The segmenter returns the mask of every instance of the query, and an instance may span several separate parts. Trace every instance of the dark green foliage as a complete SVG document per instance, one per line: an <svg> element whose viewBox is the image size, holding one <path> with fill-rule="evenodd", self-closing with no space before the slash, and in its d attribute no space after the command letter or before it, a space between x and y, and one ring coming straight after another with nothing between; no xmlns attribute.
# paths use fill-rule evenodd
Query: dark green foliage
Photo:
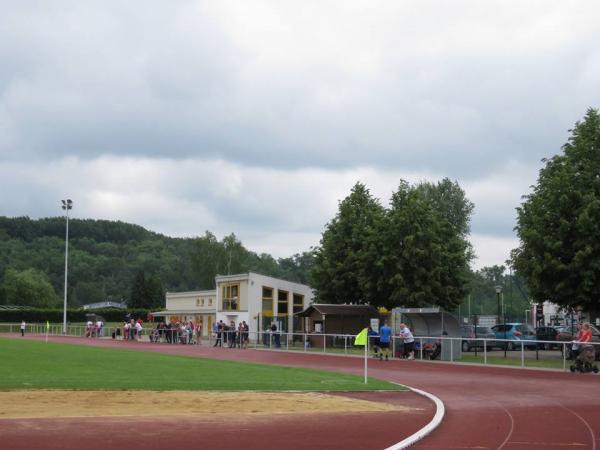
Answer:
<svg viewBox="0 0 600 450"><path fill-rule="evenodd" d="M399 306L414 307L436 305L451 310L461 302L466 294L469 269L468 265L471 253L470 246L466 239L472 206L458 186L446 180L436 186L430 183L413 186L401 181L399 188L392 196L390 207L386 216L386 224L381 233L383 244L381 259L382 272L379 282L389 306Z"/></svg>
<svg viewBox="0 0 600 450"><path fill-rule="evenodd" d="M31 308L33 309L15 310L0 310L0 323L18 323L24 320L28 323L39 323L44 324L47 320L51 323L63 323L63 309L47 309ZM86 314L92 312L101 316L108 322L121 322L127 313L130 313L132 318L146 320L147 314L151 311L144 309L129 309L126 311L114 309L103 309L91 311L87 311L82 309L68 309L67 313L68 323L86 322Z"/></svg>
<svg viewBox="0 0 600 450"><path fill-rule="evenodd" d="M501 286L507 320L510 321L523 321L526 315L525 310L530 309L529 296L527 289L523 280L518 274L508 272L505 266L501 265L497 265L490 267L485 267L475 272L470 272L468 289L471 297L471 315L498 315L497 296L495 286ZM462 306L461 313L466 317L468 314L468 302L464 301ZM527 316L528 320L532 317Z"/></svg>
<svg viewBox="0 0 600 450"><path fill-rule="evenodd" d="M349 196L340 202L338 213L327 226L322 236L320 248L316 249L312 277L319 301L329 303L364 303L379 304L380 300L377 289L376 265L379 257L379 248L378 235L386 212L377 199L373 198L368 189L362 183L356 183Z"/></svg>
<svg viewBox="0 0 600 450"><path fill-rule="evenodd" d="M547 164L540 171L538 181L531 194L527 195L518 210L518 222L515 228L521 241L519 248L514 251L513 256L515 267L526 280L533 299L538 302L548 300L565 307L580 306L587 310L598 310L600 295L600 206L600 116L597 110L590 109L582 122L577 123L568 141L563 147L563 153L543 161Z"/></svg>
<svg viewBox="0 0 600 450"><path fill-rule="evenodd" d="M340 203L338 214L327 226L316 254L312 275L319 300L332 303L355 302L387 307L437 305L453 310L466 296L469 270L468 266L472 253L468 239L470 217L473 207L457 184L446 179L437 184L423 183L414 186L402 181L397 192L393 194L389 210L384 209L363 184L357 183L348 197Z"/></svg>
<svg viewBox="0 0 600 450"><path fill-rule="evenodd" d="M210 232L199 238L172 238L148 231L136 225L102 220L89 220L71 219L69 229L69 254L68 305L73 306L106 300L133 301L138 307L155 308L164 304L164 291L182 291L214 288L214 275L254 271L299 282L307 282L312 258L303 256L295 267L290 267L290 259L294 261L297 256L278 261L268 254L257 254L246 249L233 233L220 241ZM0 303L28 305L20 296L11 295L10 302L6 295L5 277L8 269L22 272L31 269L44 274L55 292L54 296L49 294L46 304L51 305L58 297L62 298L64 286L64 257L65 219L60 217L35 220L27 218L14 218L0 217ZM141 287L135 284L136 275L144 274L144 282Z"/></svg>
<svg viewBox="0 0 600 450"><path fill-rule="evenodd" d="M165 291L159 277L155 275L147 277L144 271L139 271L134 279L128 304L129 308L150 308L155 309L165 307Z"/></svg>
<svg viewBox="0 0 600 450"><path fill-rule="evenodd" d="M6 270L3 287L5 303L14 305L19 304L34 307L48 307L57 306L61 302L44 273L34 269L29 269L22 271L18 271L10 268Z"/></svg>
<svg viewBox="0 0 600 450"><path fill-rule="evenodd" d="M314 264L315 256L314 248L301 254L296 254L288 258L279 259L279 267L281 271L280 278L291 280L295 280L298 282L309 285L313 284L310 276L311 270Z"/></svg>

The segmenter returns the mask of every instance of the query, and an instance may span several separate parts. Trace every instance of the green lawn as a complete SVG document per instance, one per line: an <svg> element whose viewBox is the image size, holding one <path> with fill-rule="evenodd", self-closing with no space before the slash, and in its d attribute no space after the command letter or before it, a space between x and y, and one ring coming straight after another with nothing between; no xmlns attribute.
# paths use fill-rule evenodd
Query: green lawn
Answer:
<svg viewBox="0 0 600 450"><path fill-rule="evenodd" d="M289 390L312 391L395 390L405 389L384 381L370 378L366 386L362 377L323 371L224 361L121 349L103 348L25 340L0 338L0 390L27 389L41 389L118 390L122 389L169 390L244 390L277 391Z"/></svg>
<svg viewBox="0 0 600 450"><path fill-rule="evenodd" d="M526 358L524 362L526 367L548 368L561 369L563 368L563 360L542 359L538 360ZM521 357L507 357L507 358L496 356L488 356L487 361L487 365L498 365L517 366L521 366ZM475 355L468 355L462 354L461 362L484 364L484 360L483 355L473 356ZM567 365L571 364L571 362L567 360Z"/></svg>

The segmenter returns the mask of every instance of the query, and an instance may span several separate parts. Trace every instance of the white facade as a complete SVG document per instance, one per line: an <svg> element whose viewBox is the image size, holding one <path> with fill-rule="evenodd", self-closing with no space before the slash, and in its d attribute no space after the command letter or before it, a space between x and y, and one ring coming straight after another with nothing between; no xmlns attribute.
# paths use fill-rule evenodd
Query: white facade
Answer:
<svg viewBox="0 0 600 450"><path fill-rule="evenodd" d="M294 320L293 315L304 310L312 303L314 295L310 286L271 277L252 272L244 274L216 277L217 305L216 318L217 322L221 320L228 324L232 321L237 324L241 321L245 321L249 326L250 332L262 331L268 328L273 322L277 322L278 329L285 331L291 331L294 327Z"/></svg>
<svg viewBox="0 0 600 450"><path fill-rule="evenodd" d="M207 291L171 292L167 292L166 297L166 310L153 315L157 317L164 317L166 321L178 322L185 321L191 321L202 327L202 335L207 336L210 332L213 323L214 323L216 308L216 290L205 290Z"/></svg>
<svg viewBox="0 0 600 450"><path fill-rule="evenodd" d="M236 325L245 320L249 326L250 332L263 331L276 321L279 330L290 331L294 329L294 314L304 310L313 302L314 294L309 286L251 272L242 274L224 276L220 275L215 278L216 290L181 292L166 292L166 310L154 313L154 317L164 317L166 321L191 321L202 326L202 334L206 337L210 332L214 323L221 320L227 324L233 321Z"/></svg>

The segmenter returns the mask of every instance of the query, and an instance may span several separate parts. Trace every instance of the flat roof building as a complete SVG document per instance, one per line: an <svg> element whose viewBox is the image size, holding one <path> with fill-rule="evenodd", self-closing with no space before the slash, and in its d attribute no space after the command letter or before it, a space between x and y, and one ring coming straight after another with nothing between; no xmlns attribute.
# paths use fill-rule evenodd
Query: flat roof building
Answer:
<svg viewBox="0 0 600 450"><path fill-rule="evenodd" d="M312 302L314 295L310 286L260 274L253 272L232 275L216 275L215 280L216 289L211 290L184 292L166 292L166 310L153 313L153 317L164 317L166 321L192 321L202 326L202 336L210 335L214 322L224 321L227 325L232 321L238 324L242 321L246 321L251 333L266 330L275 322L279 331L290 332L300 330L300 318L293 315L304 310Z"/></svg>

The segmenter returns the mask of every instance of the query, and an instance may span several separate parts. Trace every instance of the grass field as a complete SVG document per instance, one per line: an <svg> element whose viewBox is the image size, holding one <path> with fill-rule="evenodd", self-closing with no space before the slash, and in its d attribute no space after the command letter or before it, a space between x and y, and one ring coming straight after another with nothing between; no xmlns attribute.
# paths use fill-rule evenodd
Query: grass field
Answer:
<svg viewBox="0 0 600 450"><path fill-rule="evenodd" d="M563 360L547 359L540 359L538 360L526 358L524 362L525 367L540 368L546 368L563 369ZM487 361L488 366L489 365L521 366L521 357L508 357L506 358L498 356L488 356ZM483 355L473 356L475 355L468 355L462 354L461 362L484 364L484 360ZM567 365L571 364L571 362L567 360Z"/></svg>
<svg viewBox="0 0 600 450"><path fill-rule="evenodd" d="M16 339L0 338L0 390L29 389L128 390L238 390L277 391L293 390L308 391L400 390L404 388L387 382L370 378L366 386L361 377L322 371L233 362L128 350L101 348Z"/></svg>

